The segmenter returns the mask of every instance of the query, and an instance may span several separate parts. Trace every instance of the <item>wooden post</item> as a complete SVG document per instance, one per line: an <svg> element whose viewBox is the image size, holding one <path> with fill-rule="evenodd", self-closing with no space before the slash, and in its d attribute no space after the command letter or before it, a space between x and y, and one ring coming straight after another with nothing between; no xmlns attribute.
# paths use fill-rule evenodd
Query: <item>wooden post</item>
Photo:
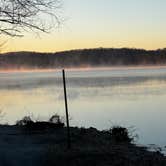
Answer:
<svg viewBox="0 0 166 166"><path fill-rule="evenodd" d="M67 131L67 144L69 150L71 147L71 143L70 132L69 119L68 108L67 99L66 84L65 74L65 70L63 68L62 72L63 76L63 80L64 92L65 105L66 113L66 117Z"/></svg>

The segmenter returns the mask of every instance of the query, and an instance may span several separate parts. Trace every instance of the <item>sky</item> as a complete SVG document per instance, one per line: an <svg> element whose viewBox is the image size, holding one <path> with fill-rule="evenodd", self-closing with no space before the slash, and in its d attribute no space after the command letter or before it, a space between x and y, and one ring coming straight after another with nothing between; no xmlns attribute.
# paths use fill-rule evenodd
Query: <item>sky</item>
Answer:
<svg viewBox="0 0 166 166"><path fill-rule="evenodd" d="M60 13L58 13L63 20L60 27L56 29L52 30L51 34L46 34L40 33L40 36L33 33L26 33L24 37L20 38L8 38L0 39L7 41L1 52L16 51L27 51L50 52L54 52L66 50L86 48L97 48L101 47L112 48L119 48L123 47L151 49L166 48L166 0L63 0L63 5L61 9Z"/></svg>

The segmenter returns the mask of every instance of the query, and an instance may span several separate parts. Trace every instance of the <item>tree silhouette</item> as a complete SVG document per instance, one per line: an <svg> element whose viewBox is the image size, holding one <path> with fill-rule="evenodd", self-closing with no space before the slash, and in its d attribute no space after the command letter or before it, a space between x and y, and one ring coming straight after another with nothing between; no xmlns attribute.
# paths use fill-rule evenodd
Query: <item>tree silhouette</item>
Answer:
<svg viewBox="0 0 166 166"><path fill-rule="evenodd" d="M1 36L3 34L11 36L23 36L23 32L27 31L31 31L40 32L40 31L45 32L49 32L50 28L52 28L58 26L60 22L57 14L60 7L61 9L61 4L60 0L1 0L0 3L0 32Z"/></svg>

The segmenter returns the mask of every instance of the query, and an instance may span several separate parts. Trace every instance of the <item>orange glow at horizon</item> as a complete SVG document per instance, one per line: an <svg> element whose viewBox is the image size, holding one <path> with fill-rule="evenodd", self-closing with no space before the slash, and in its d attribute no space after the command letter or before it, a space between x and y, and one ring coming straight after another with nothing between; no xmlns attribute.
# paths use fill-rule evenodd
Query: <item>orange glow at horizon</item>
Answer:
<svg viewBox="0 0 166 166"><path fill-rule="evenodd" d="M133 48L138 48L152 50L166 47L166 32L165 34L166 24L165 20L166 14L166 1L161 0L155 1L156 0L146 1L142 0L136 1L126 0L124 3L123 0L119 0L115 1L111 0L110 1L106 0L94 0L93 2L88 0L74 0L70 1L64 1L64 5L62 15L65 19L60 28L54 30L49 34L45 34L41 33L40 37L36 34L29 33L25 33L25 37L21 38L6 38L1 37L1 41L7 41L6 45L0 50L2 52L28 51L45 52L53 52L77 49L92 48L97 48L101 47L106 48L120 48L124 47Z"/></svg>
<svg viewBox="0 0 166 166"><path fill-rule="evenodd" d="M56 39L56 35L54 40L51 36L51 38L45 38L41 39L32 37L31 39L23 38L9 40L1 50L2 53L7 52L26 51L45 52L56 52L70 50L76 49L101 48L99 47L108 48L125 48L123 47L132 48L137 48L151 50L159 49L161 48L165 48L166 42L166 40L145 41L137 40L135 40L127 41L118 39L120 40L115 39L111 41L112 40L106 39L100 40L100 41L96 39L88 40L88 41L81 39L80 40L74 39L70 39L66 38L62 39Z"/></svg>

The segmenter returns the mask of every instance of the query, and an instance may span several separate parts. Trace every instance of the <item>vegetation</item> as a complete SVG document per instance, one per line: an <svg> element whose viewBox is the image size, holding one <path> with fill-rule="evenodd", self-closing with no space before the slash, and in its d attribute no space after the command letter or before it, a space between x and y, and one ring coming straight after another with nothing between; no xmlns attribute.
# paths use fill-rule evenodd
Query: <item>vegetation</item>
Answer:
<svg viewBox="0 0 166 166"><path fill-rule="evenodd" d="M21 126L29 125L33 123L34 123L31 118L30 116L27 116L23 117L20 121L19 119L16 123L16 125Z"/></svg>
<svg viewBox="0 0 166 166"><path fill-rule="evenodd" d="M1 22L0 31L0 35L5 34L3 35L16 36L22 36L24 31L25 32L29 30L40 32L40 31L45 32L47 32L50 27L53 27L59 24L59 18L57 15L57 11L60 7L60 1L58 0L1 0L0 3L0 24Z"/></svg>
<svg viewBox="0 0 166 166"><path fill-rule="evenodd" d="M133 49L126 48L116 49L112 48L108 49L103 48L100 48L96 49L90 49L76 50L68 51L53 53L48 53L26 52L17 52L2 54L0 56L0 68L2 69L13 68L17 69L26 68L51 68L72 67L79 67L94 66L98 67L103 66L128 65L165 65L166 63L166 49L153 50Z"/></svg>
<svg viewBox="0 0 166 166"><path fill-rule="evenodd" d="M131 143L134 139L134 137L130 137L130 135L128 129L120 126L115 126L113 127L109 130L111 138L117 143Z"/></svg>
<svg viewBox="0 0 166 166"><path fill-rule="evenodd" d="M52 116L51 117L48 122L46 121L38 121L34 122L31 118L30 116L26 116L16 122L16 126L24 126L30 129L40 129L42 130L44 128L49 128L53 127L60 128L64 127L64 123L62 119L59 115L56 114Z"/></svg>

